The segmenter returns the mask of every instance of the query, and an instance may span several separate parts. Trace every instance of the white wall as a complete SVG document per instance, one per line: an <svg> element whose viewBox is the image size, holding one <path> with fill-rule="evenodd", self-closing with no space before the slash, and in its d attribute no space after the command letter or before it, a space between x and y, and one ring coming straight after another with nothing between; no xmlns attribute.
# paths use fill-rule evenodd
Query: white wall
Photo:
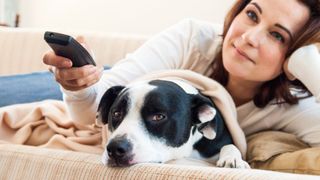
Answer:
<svg viewBox="0 0 320 180"><path fill-rule="evenodd" d="M4 15L5 17L4 12L5 12L4 9L5 3L4 5L4 0L0 0L0 23L4 23Z"/></svg>
<svg viewBox="0 0 320 180"><path fill-rule="evenodd" d="M184 18L192 17L219 23L222 23L225 14L235 0L19 0L19 10L21 19L20 24L21 27L60 28L95 31L126 32L132 33L153 34L158 32Z"/></svg>
<svg viewBox="0 0 320 180"><path fill-rule="evenodd" d="M17 10L17 0L0 0L0 23L3 23L13 27L15 25L15 21Z"/></svg>

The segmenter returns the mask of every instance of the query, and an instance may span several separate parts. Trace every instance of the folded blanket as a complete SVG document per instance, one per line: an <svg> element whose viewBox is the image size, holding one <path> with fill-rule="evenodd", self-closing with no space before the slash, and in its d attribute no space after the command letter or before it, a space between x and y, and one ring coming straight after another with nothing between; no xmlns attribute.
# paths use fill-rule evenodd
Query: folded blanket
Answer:
<svg viewBox="0 0 320 180"><path fill-rule="evenodd" d="M86 126L79 124L71 120L66 110L65 104L61 101L55 100L48 100L39 102L15 105L0 108L0 144L8 143L13 144L19 144L52 148L68 150L98 154L102 154L103 150L101 143L101 128L93 125L89 126Z"/></svg>

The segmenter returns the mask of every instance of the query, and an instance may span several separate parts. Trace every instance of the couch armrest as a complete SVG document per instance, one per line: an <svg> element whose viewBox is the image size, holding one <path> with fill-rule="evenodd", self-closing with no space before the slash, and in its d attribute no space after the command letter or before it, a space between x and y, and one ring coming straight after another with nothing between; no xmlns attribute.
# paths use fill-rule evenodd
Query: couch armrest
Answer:
<svg viewBox="0 0 320 180"><path fill-rule="evenodd" d="M47 66L42 63L43 54L50 49L44 40L43 37L45 30L39 29L17 28L0 28L0 60L1 64L0 69L0 75L6 75L22 73L27 73L35 71L47 70ZM95 55L95 60L98 65L112 65L129 53L133 51L140 46L148 38L145 36L126 34L108 33L95 33L93 32L89 33L65 31L62 30L57 32L69 34L73 36L82 35L84 36L88 44L91 48Z"/></svg>

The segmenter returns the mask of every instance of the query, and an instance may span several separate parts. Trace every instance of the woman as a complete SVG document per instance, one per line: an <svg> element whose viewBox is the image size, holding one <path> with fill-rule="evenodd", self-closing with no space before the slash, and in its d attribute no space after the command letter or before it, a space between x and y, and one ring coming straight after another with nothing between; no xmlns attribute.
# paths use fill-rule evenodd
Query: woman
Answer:
<svg viewBox="0 0 320 180"><path fill-rule="evenodd" d="M269 129L285 131L296 135L311 146L320 146L320 105L315 100L320 101L320 87L319 83L320 57L319 52L315 45L308 45L320 41L319 33L320 23L320 0L238 0L226 17L223 34L221 39L214 27L208 23L195 20L185 20L163 32L148 41L140 48L115 65L111 70L105 71L100 81L99 80L102 74L102 68L87 66L79 68L71 68L72 64L70 60L56 56L52 51L44 55L44 63L51 66L57 81L61 84L68 107L74 120L84 123L92 124L95 118L95 114L99 100L107 88L113 85L124 85L136 78L152 71L170 69L189 69L214 79L224 85L232 97L237 107L238 120L246 135ZM309 90L316 98L308 95ZM292 86L296 91L291 94Z"/></svg>

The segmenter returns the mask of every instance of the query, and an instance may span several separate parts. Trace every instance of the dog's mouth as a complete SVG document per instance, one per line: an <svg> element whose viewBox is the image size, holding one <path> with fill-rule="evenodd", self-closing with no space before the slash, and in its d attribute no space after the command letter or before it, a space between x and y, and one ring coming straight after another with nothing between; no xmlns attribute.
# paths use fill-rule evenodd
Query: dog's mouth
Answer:
<svg viewBox="0 0 320 180"><path fill-rule="evenodd" d="M163 163L163 161L159 160L149 160L141 161L137 160L134 158L134 154L132 154L130 155L125 157L118 159L120 158L115 158L108 156L107 161L103 161L107 163L104 163L104 164L111 167L126 167L141 163Z"/></svg>
<svg viewBox="0 0 320 180"><path fill-rule="evenodd" d="M133 154L122 158L117 158L109 157L107 163L108 166L115 167L125 167L133 165L137 163L134 159L134 155Z"/></svg>

